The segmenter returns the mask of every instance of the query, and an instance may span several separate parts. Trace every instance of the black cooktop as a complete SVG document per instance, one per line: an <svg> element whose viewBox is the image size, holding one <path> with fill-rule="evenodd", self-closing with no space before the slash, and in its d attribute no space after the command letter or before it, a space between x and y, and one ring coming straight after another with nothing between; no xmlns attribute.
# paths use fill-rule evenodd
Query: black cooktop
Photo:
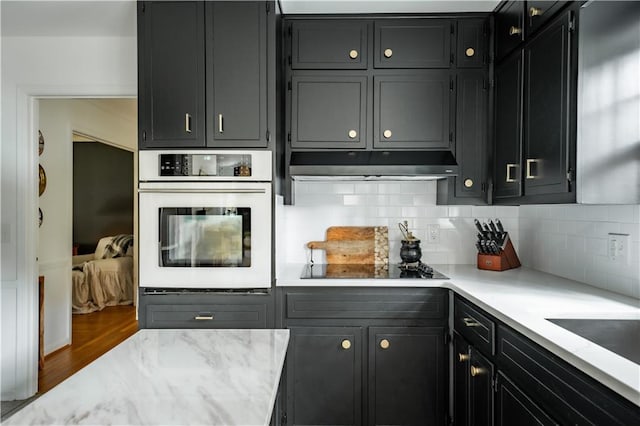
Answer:
<svg viewBox="0 0 640 426"><path fill-rule="evenodd" d="M619 355L637 364L640 364L640 320L634 319L623 320L619 319L547 319L547 320Z"/></svg>
<svg viewBox="0 0 640 426"><path fill-rule="evenodd" d="M423 263L415 264L389 264L385 265L363 264L316 264L306 264L300 278L305 279L403 279L447 279L449 278Z"/></svg>

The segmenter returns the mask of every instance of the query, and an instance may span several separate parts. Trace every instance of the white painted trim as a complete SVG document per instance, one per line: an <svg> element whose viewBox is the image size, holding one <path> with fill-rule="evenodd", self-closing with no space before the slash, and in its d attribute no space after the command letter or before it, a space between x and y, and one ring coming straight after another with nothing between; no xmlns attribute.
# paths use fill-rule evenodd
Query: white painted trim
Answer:
<svg viewBox="0 0 640 426"><path fill-rule="evenodd" d="M24 247L17 247L18 257L18 280L32 285L25 285L24 292L18 292L17 300L19 312L23 312L16 325L16 377L20 379L13 398L25 399L35 395L38 387L38 280L38 265L36 260L38 243L38 195L37 188L39 160L37 150L38 115L37 100L41 98L69 98L88 97L92 98L111 97L137 97L137 86L51 86L38 86L18 86L16 90L16 129L17 149L16 158L18 171L16 176L18 180L17 203L19 214L17 218L17 229L24 231L25 239ZM20 278L21 270L24 275Z"/></svg>

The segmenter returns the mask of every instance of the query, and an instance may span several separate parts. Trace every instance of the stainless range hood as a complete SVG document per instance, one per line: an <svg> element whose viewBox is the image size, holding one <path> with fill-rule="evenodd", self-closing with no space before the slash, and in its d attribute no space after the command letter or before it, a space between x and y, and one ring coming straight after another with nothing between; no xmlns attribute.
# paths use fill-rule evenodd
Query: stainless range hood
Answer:
<svg viewBox="0 0 640 426"><path fill-rule="evenodd" d="M291 177L296 180L312 180L321 179L344 180L432 180L458 175L458 166L454 157L449 150L442 151L334 151L292 152L289 170Z"/></svg>

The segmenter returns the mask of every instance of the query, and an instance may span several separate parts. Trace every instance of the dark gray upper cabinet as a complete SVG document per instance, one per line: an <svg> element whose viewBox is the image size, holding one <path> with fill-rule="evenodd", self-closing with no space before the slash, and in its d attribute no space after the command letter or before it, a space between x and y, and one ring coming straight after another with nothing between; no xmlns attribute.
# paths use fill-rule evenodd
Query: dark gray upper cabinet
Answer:
<svg viewBox="0 0 640 426"><path fill-rule="evenodd" d="M206 2L206 46L207 120L207 147L267 147L267 11L265 2L257 1L229 2Z"/></svg>
<svg viewBox="0 0 640 426"><path fill-rule="evenodd" d="M138 2L138 68L139 90L138 97L139 119L138 123L140 148L191 147L205 147L205 93L204 68L205 64L204 43L204 2L168 2Z"/></svg>
<svg viewBox="0 0 640 426"><path fill-rule="evenodd" d="M448 68L452 62L451 51L451 38L453 21L446 19L429 19L376 20L375 25L374 64L375 68Z"/></svg>
<svg viewBox="0 0 640 426"><path fill-rule="evenodd" d="M445 347L443 338L445 330L443 327L369 327L369 425L389 425L393 424L414 425L439 425L444 424L446 394L444 365Z"/></svg>
<svg viewBox="0 0 640 426"><path fill-rule="evenodd" d="M524 51L525 74L524 141L524 194L531 195L565 193L570 191L570 183L567 177L570 165L569 148L572 132L568 129L572 123L569 112L570 100L575 98L572 87L570 67L571 61L571 50L570 13L565 13L562 17L547 27L526 45Z"/></svg>
<svg viewBox="0 0 640 426"><path fill-rule="evenodd" d="M366 142L367 76L349 76L331 75L313 76L305 75L292 77L291 104L291 146L295 148L363 148Z"/></svg>
<svg viewBox="0 0 640 426"><path fill-rule="evenodd" d="M459 68L480 68L486 66L488 61L488 22L484 19L460 19L458 23L457 41L455 54L456 60L456 66Z"/></svg>
<svg viewBox="0 0 640 426"><path fill-rule="evenodd" d="M525 36L524 25L524 1L510 1L505 3L497 13L495 17L495 46L496 57L499 62L502 59L522 42Z"/></svg>
<svg viewBox="0 0 640 426"><path fill-rule="evenodd" d="M361 403L363 390L361 385L362 363L362 327L290 327L290 338L286 366L286 402L287 424L298 425L317 425L321 424L344 425L362 425Z"/></svg>
<svg viewBox="0 0 640 426"><path fill-rule="evenodd" d="M373 144L374 148L392 149L397 148L450 148L450 102L452 81L448 70L426 70L419 73L403 75L378 75L374 77L374 127Z"/></svg>
<svg viewBox="0 0 640 426"><path fill-rule="evenodd" d="M268 146L269 88L267 67L268 61L268 44L272 42L274 33L272 3L263 1L243 2L150 1L138 3L139 109L139 145L140 149L157 148L250 147L263 148Z"/></svg>
<svg viewBox="0 0 640 426"><path fill-rule="evenodd" d="M522 145L522 105L523 59L521 51L513 55L495 69L495 131L494 176L493 181L494 185L493 198L497 199L520 196L522 189L521 185L522 181L521 155Z"/></svg>
<svg viewBox="0 0 640 426"><path fill-rule="evenodd" d="M368 21L334 20L307 20L293 22L290 27L292 43L290 61L291 69L366 69L368 65L367 60L368 54L367 33Z"/></svg>

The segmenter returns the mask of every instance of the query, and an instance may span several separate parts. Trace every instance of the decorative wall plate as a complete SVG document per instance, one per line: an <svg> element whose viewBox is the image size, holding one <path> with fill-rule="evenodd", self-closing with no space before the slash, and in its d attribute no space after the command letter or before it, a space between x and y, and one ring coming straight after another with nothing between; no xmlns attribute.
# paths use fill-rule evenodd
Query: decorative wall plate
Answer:
<svg viewBox="0 0 640 426"><path fill-rule="evenodd" d="M39 129L38 132L38 151L40 156L43 153L45 141L42 133Z"/></svg>
<svg viewBox="0 0 640 426"><path fill-rule="evenodd" d="M40 228L43 222L43 213L41 209L39 208L38 214L39 220L39 226Z"/></svg>
<svg viewBox="0 0 640 426"><path fill-rule="evenodd" d="M44 169L41 164L40 166L39 164L39 196L41 196L44 192L46 188L46 174Z"/></svg>

